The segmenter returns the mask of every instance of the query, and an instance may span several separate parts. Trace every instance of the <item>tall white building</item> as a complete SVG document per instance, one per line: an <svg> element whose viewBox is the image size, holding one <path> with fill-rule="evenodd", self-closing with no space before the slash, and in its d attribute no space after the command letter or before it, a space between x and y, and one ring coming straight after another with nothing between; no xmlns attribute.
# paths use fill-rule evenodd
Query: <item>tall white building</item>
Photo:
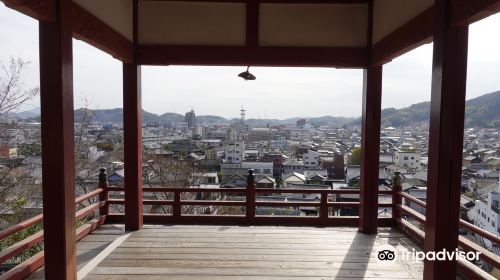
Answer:
<svg viewBox="0 0 500 280"><path fill-rule="evenodd" d="M225 147L225 162L228 163L240 163L244 160L245 154L245 145L244 141L230 141Z"/></svg>
<svg viewBox="0 0 500 280"><path fill-rule="evenodd" d="M318 168L320 165L320 153L316 152L317 151L308 150L306 154L305 152L302 157L304 165L305 168L308 169Z"/></svg>
<svg viewBox="0 0 500 280"><path fill-rule="evenodd" d="M416 151L407 150L403 150L401 151L397 151L395 154L395 165L401 168L412 169L420 170L421 168L421 155L420 153Z"/></svg>
<svg viewBox="0 0 500 280"><path fill-rule="evenodd" d="M469 219L473 220L474 224L478 227L495 235L500 236L500 181L499 185L496 190L492 191L487 194L487 199L484 200L480 199L475 201L475 206L469 211L468 216ZM496 253L497 255L500 254L500 246L493 244L490 240L480 237L478 238L484 243L485 247Z"/></svg>

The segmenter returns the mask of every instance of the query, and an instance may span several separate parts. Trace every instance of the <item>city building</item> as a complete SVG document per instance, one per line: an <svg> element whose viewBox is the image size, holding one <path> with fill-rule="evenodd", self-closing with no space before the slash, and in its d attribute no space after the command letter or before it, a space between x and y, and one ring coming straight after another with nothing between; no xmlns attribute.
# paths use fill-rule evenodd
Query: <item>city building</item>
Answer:
<svg viewBox="0 0 500 280"><path fill-rule="evenodd" d="M196 116L193 108L190 112L185 113L185 123L187 123L188 128L194 128L196 125Z"/></svg>
<svg viewBox="0 0 500 280"><path fill-rule="evenodd" d="M400 150L402 151L397 151L395 154L395 165L400 168L419 170L421 169L421 163L420 158L421 156L419 152L410 150Z"/></svg>

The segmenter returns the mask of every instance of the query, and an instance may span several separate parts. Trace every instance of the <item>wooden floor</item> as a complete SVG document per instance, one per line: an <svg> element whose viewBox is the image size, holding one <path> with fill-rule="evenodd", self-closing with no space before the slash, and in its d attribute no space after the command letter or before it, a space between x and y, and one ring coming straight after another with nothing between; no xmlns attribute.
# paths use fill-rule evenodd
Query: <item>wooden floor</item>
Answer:
<svg viewBox="0 0 500 280"><path fill-rule="evenodd" d="M79 255L93 251L95 259L80 263L79 279L90 280L127 280L194 279L198 280L241 279L270 279L274 280L295 279L351 279L355 278L376 279L422 279L423 262L405 262L398 260L391 262L377 260L377 253L382 245L389 244L395 247L400 252L419 248L404 234L396 230L388 228L380 228L377 237L358 233L356 228L345 228L281 227L259 226L250 227L238 226L145 226L142 230L127 234L123 232L117 236L117 226L106 225L79 242Z"/></svg>

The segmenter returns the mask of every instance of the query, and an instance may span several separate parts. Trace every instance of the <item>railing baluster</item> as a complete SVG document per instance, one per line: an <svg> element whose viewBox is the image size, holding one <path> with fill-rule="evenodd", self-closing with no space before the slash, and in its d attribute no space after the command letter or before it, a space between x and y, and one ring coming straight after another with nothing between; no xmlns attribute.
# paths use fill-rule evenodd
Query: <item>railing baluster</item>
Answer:
<svg viewBox="0 0 500 280"><path fill-rule="evenodd" d="M397 206L402 204L402 198L399 194L399 193L402 189L400 172L394 172L393 180L392 185L392 201L393 207L392 205L392 210L393 220L397 220L401 218L401 212L399 208Z"/></svg>
<svg viewBox="0 0 500 280"><path fill-rule="evenodd" d="M174 220L178 219L181 215L181 194L180 190L176 190L175 192L174 190L174 195L173 210L173 214Z"/></svg>
<svg viewBox="0 0 500 280"><path fill-rule="evenodd" d="M319 217L322 222L326 224L327 221L329 216L328 199L328 194L327 192L323 192L321 193L320 210Z"/></svg>
<svg viewBox="0 0 500 280"><path fill-rule="evenodd" d="M109 203L108 205L109 196L108 187L109 189L108 176L106 169L106 168L102 167L100 170L99 177L99 186L97 186L103 190L99 195L99 200L105 202L105 205L99 209L99 214L102 216L107 216L109 213Z"/></svg>
<svg viewBox="0 0 500 280"><path fill-rule="evenodd" d="M249 168L248 173L247 179L246 198L246 217L248 222L252 224L255 219L255 216L256 208L255 204L256 198L255 183L254 170Z"/></svg>

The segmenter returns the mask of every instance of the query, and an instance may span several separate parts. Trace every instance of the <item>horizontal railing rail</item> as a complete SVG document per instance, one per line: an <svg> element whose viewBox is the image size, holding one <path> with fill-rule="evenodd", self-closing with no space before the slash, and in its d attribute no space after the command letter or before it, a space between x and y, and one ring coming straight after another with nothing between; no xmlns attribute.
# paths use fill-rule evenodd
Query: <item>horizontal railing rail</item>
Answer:
<svg viewBox="0 0 500 280"><path fill-rule="evenodd" d="M142 187L144 198L142 202L144 206L164 206L169 207L167 213L146 213L143 218L145 223L225 223L248 224L270 224L283 225L288 224L333 226L337 225L358 226L359 222L359 216L342 216L334 214L336 209L356 208L360 206L359 200L360 190L356 189L306 188L256 188L253 182L253 175L250 170L246 188L213 188L191 187L184 188L174 187ZM241 213L233 215L225 214L184 213L187 208L195 206L206 207L241 207ZM111 193L120 193L111 196L112 198L107 201L108 205L124 205L123 193L127 190L123 187L110 186L107 190ZM287 215L281 214L266 215L257 213L259 208L270 208L295 209L294 214ZM379 195L389 197L389 202L380 202L378 206L382 208L392 209L394 204L390 200L392 196L392 190L380 190ZM108 215L109 222L123 223L125 219L124 214L118 213L113 213ZM384 226L393 225L391 217L379 218L379 225ZM305 210L307 209L317 213L313 216L298 216L300 209ZM161 194L161 198L151 199L152 193ZM301 195L318 195L315 197L304 199ZM345 201L339 201L338 197L346 194ZM214 199L206 196L210 194L218 194ZM195 194L204 196L194 200ZM284 199L281 195L291 195Z"/></svg>
<svg viewBox="0 0 500 280"><path fill-rule="evenodd" d="M394 193L393 202L395 202L396 213L398 213L395 217L395 221L402 229L422 243L425 238L425 232L421 230L413 224L408 219L403 218L403 213L417 222L423 225L426 223L426 216L408 206L404 205L401 200L405 199L425 209L427 203L402 191L401 190L400 186L396 185L393 188L395 189ZM500 257L487 249L462 236L457 236L459 247L466 251L480 252L479 257L485 262L491 265L497 269L500 269ZM500 237L482 229L460 218L459 222L460 226L472 232L477 235L489 240L496 245L500 245ZM463 272L475 278L473 279L482 279L477 269L474 269L474 266L464 261L459 261L458 263Z"/></svg>
<svg viewBox="0 0 500 280"><path fill-rule="evenodd" d="M209 192L232 193L246 193L247 188L189 188L167 187L145 187L141 190L146 193L152 192L165 193L170 193L183 192L188 193ZM298 189L294 188L294 189L285 188L267 189L259 188L254 190L257 193L295 193L314 194L318 193L339 194L359 194L361 190L357 189L312 189L308 188ZM125 192L125 187L110 186L108 189L109 192ZM378 190L379 195L392 195L392 190Z"/></svg>
<svg viewBox="0 0 500 280"><path fill-rule="evenodd" d="M85 237L100 226L105 223L107 212L107 181L100 181L99 187L95 190L75 198L75 220L78 222L89 217L94 213L99 212L92 220L87 221L76 229L75 236L77 241ZM40 244L44 241L44 232L41 230L34 233L4 249L0 253L0 265L11 259ZM36 270L44 264L44 252L42 250L20 263L15 265L12 269L0 276L0 280L22 279ZM27 220L10 227L0 232L0 242L20 232L43 222L43 214L39 214ZM96 199L96 201L81 207L78 211L76 207L89 200L93 200ZM105 178L105 169L101 169L100 178Z"/></svg>
<svg viewBox="0 0 500 280"><path fill-rule="evenodd" d="M143 206L167 206L172 208L169 214L160 214L152 213L144 214L144 222L149 223L202 223L247 224L256 225L260 224L287 225L344 226L359 226L359 216L353 216L333 215L337 209L355 209L360 207L359 197L360 189L336 189L314 188L292 189L288 188L268 189L256 188L252 177L245 188L143 188ZM110 205L124 205L123 193L127 190L123 187L108 186L106 170L102 168L99 180L99 185L97 189L75 198L75 219L79 221L97 213L93 220L89 221L78 227L75 233L77 241L83 238L104 223L122 223L126 220L124 214L118 213L110 213ZM44 238L43 229L6 248L0 252L0 264L5 262L43 242ZM20 279L30 274L43 265L44 261L44 254L42 250L30 257L1 276L0 280ZM225 214L183 213L183 208L192 206L207 207L242 207L244 214ZM40 214L0 232L1 241L44 221ZM294 215L264 215L256 212L260 207L270 208L294 209ZM391 217L379 218L379 226L392 226L394 221ZM296 216L300 209L317 212L314 216ZM379 202L378 207L394 209L394 202ZM379 191L379 195L389 197L393 195L393 191ZM161 199L150 199L157 194L163 194ZM313 195L318 195L305 200L301 195ZM206 195L215 193L220 195L214 197ZM283 200L272 199L283 199L284 194L289 195ZM116 194L110 198L110 193ZM339 201L342 196L345 200Z"/></svg>

